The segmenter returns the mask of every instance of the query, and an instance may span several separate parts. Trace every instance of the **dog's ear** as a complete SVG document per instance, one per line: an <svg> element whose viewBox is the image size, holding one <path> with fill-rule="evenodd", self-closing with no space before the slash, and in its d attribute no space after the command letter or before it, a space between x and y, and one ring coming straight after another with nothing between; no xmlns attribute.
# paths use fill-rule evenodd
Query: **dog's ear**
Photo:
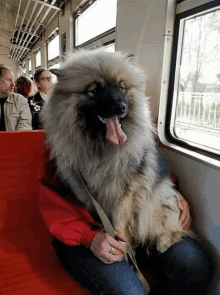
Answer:
<svg viewBox="0 0 220 295"><path fill-rule="evenodd" d="M53 74L57 76L57 78L62 77L63 76L61 70L57 69L52 69L49 71Z"/></svg>

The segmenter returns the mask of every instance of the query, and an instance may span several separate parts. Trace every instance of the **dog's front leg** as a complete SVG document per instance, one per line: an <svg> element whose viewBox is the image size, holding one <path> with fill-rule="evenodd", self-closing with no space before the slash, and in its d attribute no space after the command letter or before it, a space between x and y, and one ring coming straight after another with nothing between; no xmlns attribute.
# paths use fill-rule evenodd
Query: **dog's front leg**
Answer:
<svg viewBox="0 0 220 295"><path fill-rule="evenodd" d="M132 240L132 236L131 229L130 231L132 221L131 220L132 215L133 217L132 210L132 198L128 196L129 197L124 198L124 199L120 204L120 206L118 206L113 215L113 218L114 228L119 231L122 235L122 236L126 238L126 242L122 242L126 248L128 250Z"/></svg>

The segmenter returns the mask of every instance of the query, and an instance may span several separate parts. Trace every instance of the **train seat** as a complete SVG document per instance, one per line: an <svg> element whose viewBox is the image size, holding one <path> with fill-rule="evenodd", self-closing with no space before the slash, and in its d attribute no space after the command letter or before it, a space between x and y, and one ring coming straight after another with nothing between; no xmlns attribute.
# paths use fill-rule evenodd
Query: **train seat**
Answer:
<svg viewBox="0 0 220 295"><path fill-rule="evenodd" d="M37 207L37 202L39 191L38 177L39 169L39 161L43 146L44 140L44 133L41 131L26 131L22 132L2 132L0 139L1 148L0 151L0 186L1 190L0 199L0 272L0 293L4 295L61 295L70 294L81 295L89 295L89 292L70 277L60 264L51 245L51 238ZM144 274L148 281L152 283L152 278L149 274L145 273Z"/></svg>

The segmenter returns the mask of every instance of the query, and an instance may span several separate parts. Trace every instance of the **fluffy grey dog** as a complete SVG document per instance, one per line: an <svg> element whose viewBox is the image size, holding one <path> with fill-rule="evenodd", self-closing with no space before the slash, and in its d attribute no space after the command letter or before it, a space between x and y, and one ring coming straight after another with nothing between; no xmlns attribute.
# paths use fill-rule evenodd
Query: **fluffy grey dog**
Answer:
<svg viewBox="0 0 220 295"><path fill-rule="evenodd" d="M113 53L102 51L78 51L72 55L60 70L53 71L59 79L42 115L43 125L47 132L47 141L56 160L57 168L63 180L67 182L70 186L74 186L73 171L79 169L92 196L96 199L112 222L115 229L119 230L127 239L128 243L132 246L139 244L155 244L157 249L163 252L186 235L192 236L192 232L181 228L179 221L178 197L170 179L162 170L160 156L155 143L155 133L147 100L145 94L146 81L144 72L133 59L120 52ZM94 209L91 200L86 197L78 196L79 199L93 215Z"/></svg>

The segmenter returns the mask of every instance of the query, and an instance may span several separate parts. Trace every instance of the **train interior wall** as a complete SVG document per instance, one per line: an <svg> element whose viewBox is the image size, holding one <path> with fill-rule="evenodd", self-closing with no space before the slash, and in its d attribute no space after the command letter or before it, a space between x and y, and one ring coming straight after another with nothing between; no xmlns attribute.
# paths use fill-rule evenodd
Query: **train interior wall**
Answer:
<svg viewBox="0 0 220 295"><path fill-rule="evenodd" d="M158 114L162 65L163 60L164 34L166 11L166 1L156 0L152 5L152 0L138 0L134 1L128 0L118 0L118 8L116 34L116 49L128 51L136 55L142 66L145 67L147 75L147 87L146 94L149 98L152 112L152 121L156 118ZM219 194L220 188L220 171L216 168L174 151L163 148L163 151L166 155L171 171L177 175L180 185L180 191L190 204L193 217L193 225L201 237L205 246L212 254L216 269L215 273L215 277L210 295L215 295L220 294L220 283L219 279L220 267L220 216L219 212L220 202ZM80 1L78 0L67 4L64 16L56 16L53 22L50 24L41 40L35 46L35 48L41 47L45 49L45 40L55 28L59 25L60 31L60 35L65 32L67 37L67 51L72 51L73 43L72 11L76 8ZM42 66L46 66L46 56L44 55L42 62ZM16 68L17 64L11 61L11 67ZM33 55L31 51L27 57L32 56L33 59ZM0 64L2 61L2 57L0 57ZM148 22L145 21L148 16ZM151 7L150 15L148 14Z"/></svg>
<svg viewBox="0 0 220 295"><path fill-rule="evenodd" d="M220 206L220 172L218 168L212 167L204 162L202 163L197 160L169 149L163 148L165 154L171 171L177 175L180 185L180 191L190 204L194 228L201 238L205 246L211 254L214 262L215 274L210 295L215 295L220 294L220 218L219 210ZM146 72L148 77L146 95L150 97L150 104L152 112L152 119L154 120L158 113L163 55L165 25L166 9L166 1L155 0L152 5L152 0L148 1L130 1L118 0L118 7L117 31L116 48L119 50L128 50L136 54L138 45L140 41L140 48L138 54L138 58L141 64L146 68ZM151 14L147 14L151 8ZM149 18L146 24L146 17Z"/></svg>
<svg viewBox="0 0 220 295"><path fill-rule="evenodd" d="M7 4L7 2L3 0L0 0L0 41L1 39L0 46L0 64L2 64L10 66L15 74L16 78L17 76L19 63L16 61L9 58L8 47L8 40L12 34L13 30L14 30L13 26L16 14L16 9Z"/></svg>

